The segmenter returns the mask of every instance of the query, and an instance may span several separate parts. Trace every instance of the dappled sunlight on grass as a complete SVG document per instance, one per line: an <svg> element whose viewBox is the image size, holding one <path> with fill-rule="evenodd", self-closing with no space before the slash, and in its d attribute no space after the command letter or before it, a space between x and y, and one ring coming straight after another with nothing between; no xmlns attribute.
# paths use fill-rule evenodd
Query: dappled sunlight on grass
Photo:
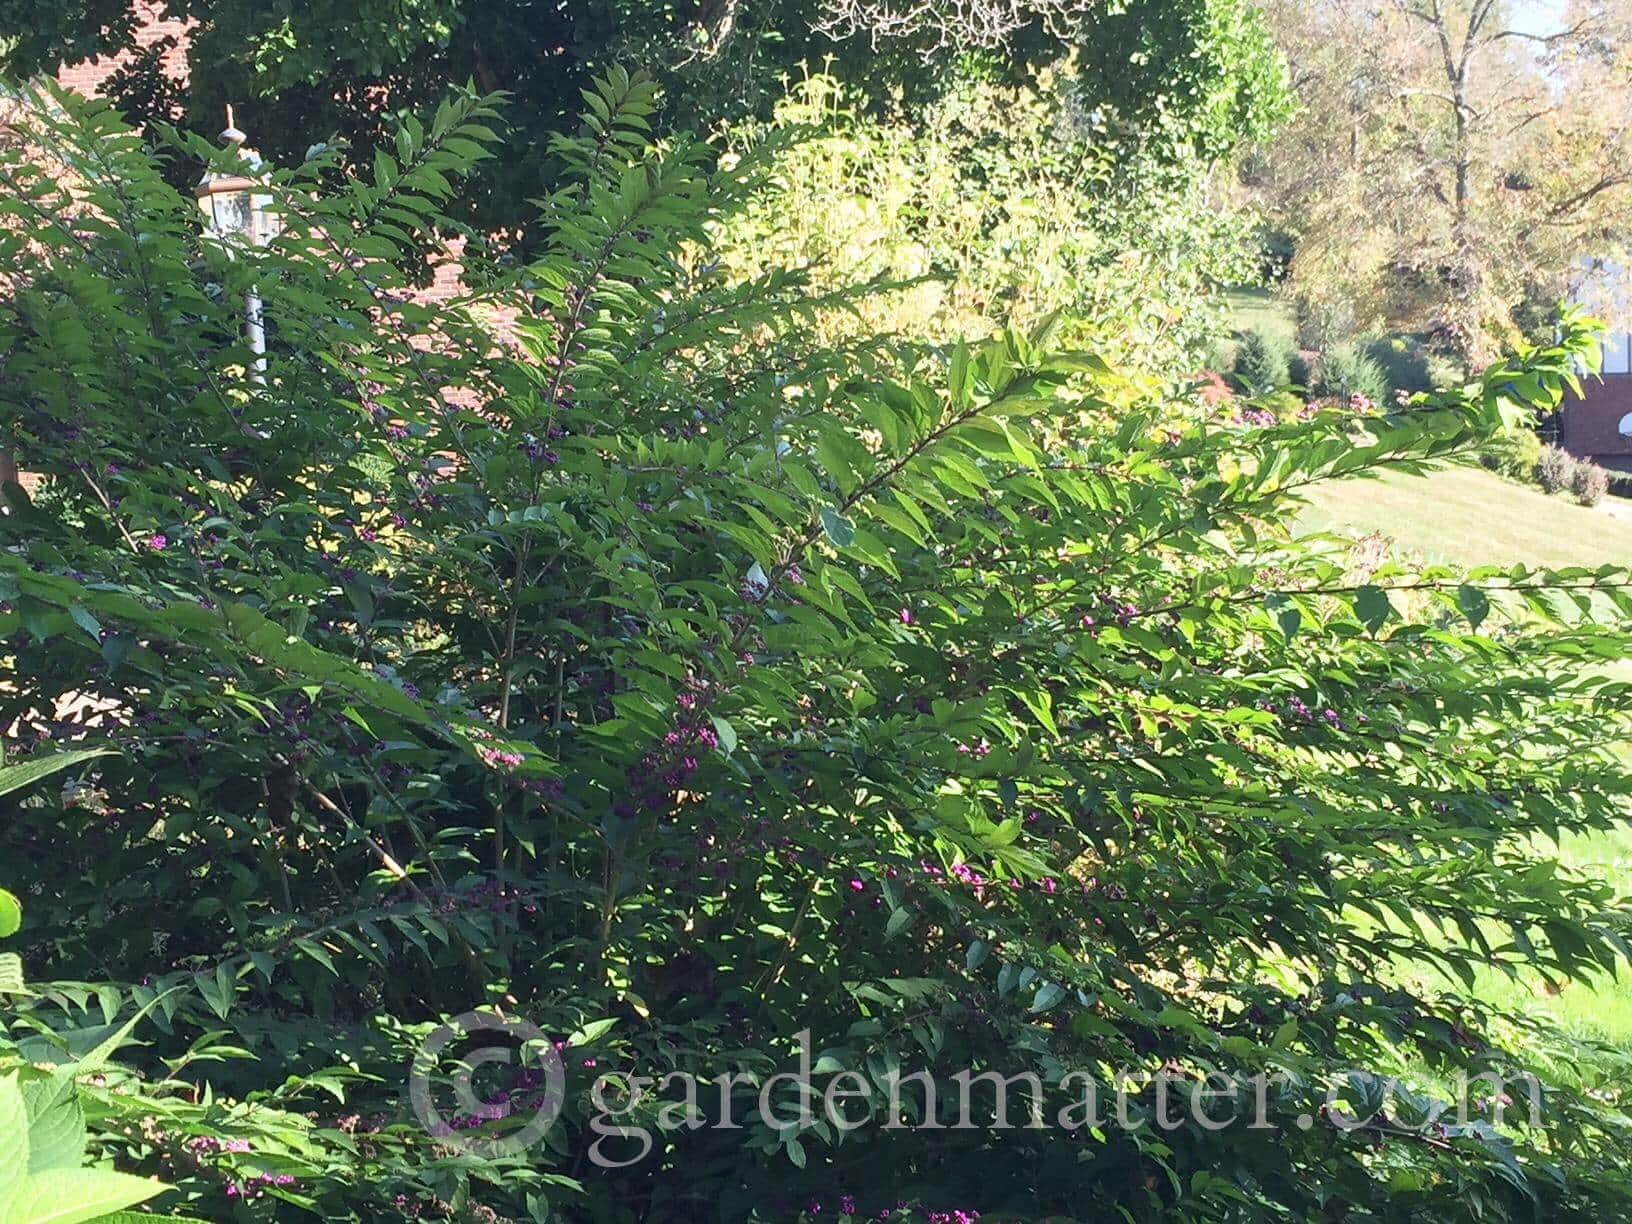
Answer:
<svg viewBox="0 0 1632 1224"><path fill-rule="evenodd" d="M1349 480L1313 487L1301 527L1355 537L1379 533L1388 540L1390 554L1464 567L1519 564L1558 568L1632 564L1632 521L1529 488L1477 467L1454 467L1424 477L1390 473L1377 480ZM1522 1016L1581 1044L1581 1049L1556 1050L1539 1034L1523 1034L1518 1039L1564 1081L1587 1087L1624 1080L1632 1054L1632 968L1619 976L1551 988L1536 974L1515 979L1491 969L1477 973L1472 994L1491 1011ZM1632 828L1589 835L1565 834L1556 855L1563 866L1603 879L1619 894L1632 894ZM1414 985L1438 991L1451 985L1435 968L1411 967L1401 975ZM1617 678L1632 679L1632 659L1606 666Z"/></svg>

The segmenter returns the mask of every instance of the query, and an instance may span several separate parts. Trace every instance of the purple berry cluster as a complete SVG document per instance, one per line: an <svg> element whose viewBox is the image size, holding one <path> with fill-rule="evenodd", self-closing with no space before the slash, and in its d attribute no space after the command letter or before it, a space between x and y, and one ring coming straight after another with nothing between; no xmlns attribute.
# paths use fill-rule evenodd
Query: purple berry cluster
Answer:
<svg viewBox="0 0 1632 1224"><path fill-rule="evenodd" d="M1332 707L1324 707L1317 712L1295 695L1290 697L1281 706L1269 700L1259 703L1259 710L1276 715L1285 723L1296 725L1323 725L1336 730L1345 730L1346 726L1340 714ZM1362 724L1367 720L1363 714L1357 717Z"/></svg>

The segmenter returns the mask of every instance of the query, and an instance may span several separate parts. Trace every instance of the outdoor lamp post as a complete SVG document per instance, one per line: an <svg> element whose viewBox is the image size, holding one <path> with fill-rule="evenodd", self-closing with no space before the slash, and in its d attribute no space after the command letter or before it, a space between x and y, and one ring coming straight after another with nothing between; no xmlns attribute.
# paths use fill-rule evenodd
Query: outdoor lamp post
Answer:
<svg viewBox="0 0 1632 1224"><path fill-rule="evenodd" d="M219 138L235 150L240 169L230 173L206 172L194 192L205 218L208 231L230 251L237 245L259 246L270 240L277 231L277 215L272 206L274 198L266 191L262 160L256 151L246 146L246 135L234 126L231 106L226 107L227 126ZM251 377L256 383L265 385L266 351L261 298L253 285L245 295L245 334L254 357Z"/></svg>

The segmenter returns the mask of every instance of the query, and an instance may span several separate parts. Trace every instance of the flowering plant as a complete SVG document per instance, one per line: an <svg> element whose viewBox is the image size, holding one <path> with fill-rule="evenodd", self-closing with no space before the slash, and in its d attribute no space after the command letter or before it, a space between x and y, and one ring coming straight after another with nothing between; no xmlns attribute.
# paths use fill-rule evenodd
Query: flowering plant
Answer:
<svg viewBox="0 0 1632 1224"><path fill-rule="evenodd" d="M708 256L713 222L754 187L752 160L718 171L705 145L650 140L651 87L617 72L593 90L581 135L556 149L575 176L543 204L541 257L511 274L466 247L468 299L418 306L403 271L458 177L492 146L486 101L454 100L357 179L321 154L269 184L286 220L272 245L228 261L195 240L189 204L106 110L57 98L27 121L71 176L22 146L0 150L3 264L29 271L0 309L0 385L8 439L42 487L7 485L0 527L0 716L8 760L35 761L61 740L110 750L12 804L0 829L0 863L30 912L17 938L36 979L0 1011L7 1066L71 1051L136 1011L143 1043L81 1084L93 1151L176 1187L159 1205L217 1218L785 1220L804 1212L905 1219L1309 1219L1343 1209L1383 1219L1615 1218L1627 1211L1627 1136L1618 1102L1553 1076L1543 1034L1468 1004L1475 968L1580 979L1620 964L1628 914L1600 883L1557 867L1540 839L1606 827L1626 814L1627 689L1595 666L1627 651L1625 573L1387 567L1356 577L1327 541L1297 535L1297 491L1318 480L1443 461L1558 398L1590 336L1580 321L1455 393L1248 429L1185 420L1092 354L1058 350L1051 326L936 350L879 339L828 348L803 326L818 303L790 271L734 282ZM560 1095L515 1076L443 1127L423 1127L403 1098L415 1050L454 1014L526 1019L563 1063ZM1159 1101L1135 1095L1116 1126L1073 1115L1073 1073L1104 1084L1128 1070L1190 1085L1265 1076L1263 1128L1164 1122ZM1432 1083L1381 1109L1383 1077L1407 1061L1437 1072L1534 1073L1545 1097L1533 1127L1485 1118L1410 1126ZM976 1093L968 1128L890 1097L902 1068L1034 1079L1043 1125L1010 1125L999 1101ZM737 1117L792 1064L804 1033L817 1079L846 1082L874 1127ZM660 1097L605 1097L611 1073L725 1082L721 1097L663 1117ZM264 384L236 338L240 292L254 283L273 331ZM540 1141L511 1151L519 1103L560 1112ZM617 1144L660 1135L638 1160Z"/></svg>

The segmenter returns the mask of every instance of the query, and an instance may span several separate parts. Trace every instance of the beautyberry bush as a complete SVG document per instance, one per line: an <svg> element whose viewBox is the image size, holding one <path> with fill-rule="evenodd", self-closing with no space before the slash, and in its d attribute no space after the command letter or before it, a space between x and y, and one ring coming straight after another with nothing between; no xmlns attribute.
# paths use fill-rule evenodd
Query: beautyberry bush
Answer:
<svg viewBox="0 0 1632 1224"><path fill-rule="evenodd" d="M467 172L495 147L490 100L455 98L356 176L328 153L270 178L283 229L266 248L229 250L197 236L194 204L167 186L157 154L95 104L33 98L23 142L0 151L0 247L13 284L0 309L0 429L37 486L5 485L0 531L0 729L30 784L0 796L0 873L22 905L0 1019L0 1076L70 1068L95 1161L173 1187L150 1206L206 1219L1605 1220L1627 1212L1628 1131L1615 1090L1584 1092L1556 1072L1555 1035L1469 1002L1476 969L1583 980L1621 965L1629 913L1604 885L1556 864L1551 842L1625 817L1628 690L1603 664L1627 653L1624 572L1354 568L1342 546L1297 532L1298 493L1317 481L1442 462L1557 402L1591 336L1579 320L1461 389L1382 410L1357 400L1287 423L1241 423L1056 343L1051 323L974 346L816 340L807 321L832 305L789 270L731 280L710 252L711 233L756 187L752 159L723 170L707 145L650 135L651 85L614 72L592 90L582 132L555 150L574 173L539 207L540 258L505 270L466 247L467 298L418 305L405 272ZM561 1080L521 1070L436 1126L413 1104L414 1055L444 1020L470 1013L541 1033ZM1139 1088L1120 1118L1086 1119L1082 1088L1160 1074L1186 1099L1223 1082L1213 1107L1263 1121L1223 1126ZM1006 1107L983 1086L960 1127L955 1092L890 1100L895 1075L1019 1077ZM606 1073L717 1082L689 1115L669 1094L607 1095ZM819 1089L844 1078L849 1125L787 1108L802 1057ZM239 338L243 295L257 289L272 333L264 380ZM1474 1117L1435 1114L1446 1081L1493 1075ZM1526 1072L1536 1076L1535 1115L1497 1109ZM561 1115L533 1143L507 1144L541 1108ZM82 1075L74 1062L113 1037L118 1051Z"/></svg>

